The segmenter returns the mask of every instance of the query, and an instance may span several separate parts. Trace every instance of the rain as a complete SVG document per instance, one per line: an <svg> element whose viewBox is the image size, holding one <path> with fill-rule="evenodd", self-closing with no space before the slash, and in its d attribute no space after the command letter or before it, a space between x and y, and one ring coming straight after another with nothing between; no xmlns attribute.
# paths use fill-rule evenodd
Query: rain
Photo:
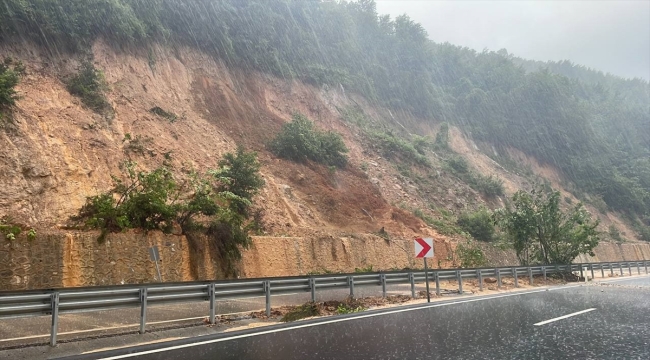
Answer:
<svg viewBox="0 0 650 360"><path fill-rule="evenodd" d="M0 0L0 358L42 358L51 345L50 357L96 358L68 345L77 342L108 350L101 357L122 356L120 348L162 338L171 340L137 356L156 358L282 359L579 358L647 358L648 264L650 249L650 6L647 2L454 2L251 0ZM590 334L588 346L579 336Z"/></svg>

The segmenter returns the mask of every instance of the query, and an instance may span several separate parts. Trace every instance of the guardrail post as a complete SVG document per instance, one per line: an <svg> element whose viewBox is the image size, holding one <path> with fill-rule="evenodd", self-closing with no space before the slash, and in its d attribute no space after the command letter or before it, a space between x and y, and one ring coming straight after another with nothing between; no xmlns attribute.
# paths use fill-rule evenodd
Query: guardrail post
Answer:
<svg viewBox="0 0 650 360"><path fill-rule="evenodd" d="M594 265L592 264L590 264L591 277L592 281L595 279L594 270Z"/></svg>
<svg viewBox="0 0 650 360"><path fill-rule="evenodd" d="M347 281L348 279L349 289L350 290L349 295L350 297L354 298L354 280L353 276L348 276Z"/></svg>
<svg viewBox="0 0 650 360"><path fill-rule="evenodd" d="M437 296L440 296L441 292L440 286L439 275L438 271L437 270L434 274L435 278L436 288L436 292Z"/></svg>
<svg viewBox="0 0 650 360"><path fill-rule="evenodd" d="M532 268L530 267L528 267L529 283L529 285L533 286L533 277Z"/></svg>
<svg viewBox="0 0 650 360"><path fill-rule="evenodd" d="M547 277L546 266L542 266L542 270L544 282L546 283L547 281Z"/></svg>
<svg viewBox="0 0 650 360"><path fill-rule="evenodd" d="M641 274L640 269L639 263L637 262L636 261L637 273L639 275Z"/></svg>
<svg viewBox="0 0 650 360"><path fill-rule="evenodd" d="M59 292L54 292L51 296L51 303L52 315L50 343L51 346L56 346L57 339L58 323L59 301Z"/></svg>
<svg viewBox="0 0 650 360"><path fill-rule="evenodd" d="M496 268L495 271L497 279L497 287L500 289L502 286L502 284L500 270L499 268Z"/></svg>
<svg viewBox="0 0 650 360"><path fill-rule="evenodd" d="M647 261L644 261L645 271L646 274L648 274L648 272Z"/></svg>
<svg viewBox="0 0 650 360"><path fill-rule="evenodd" d="M463 286L462 275L460 270L457 270L456 273L456 277L458 282L459 290L459 294L463 294Z"/></svg>
<svg viewBox="0 0 650 360"><path fill-rule="evenodd" d="M409 274L409 279L411 287L411 297L414 298L415 298L415 277L413 273L411 271Z"/></svg>
<svg viewBox="0 0 650 360"><path fill-rule="evenodd" d="M583 263L579 264L580 268L580 277L584 279L585 278L584 275L583 268L583 264L581 264Z"/></svg>
<svg viewBox="0 0 650 360"><path fill-rule="evenodd" d="M380 277L382 288L382 294L383 298L386 298L386 275L382 273L381 275L380 273Z"/></svg>
<svg viewBox="0 0 650 360"><path fill-rule="evenodd" d="M479 291L483 291L483 279L481 269L477 269L477 275L479 286Z"/></svg>
<svg viewBox="0 0 650 360"><path fill-rule="evenodd" d="M309 280L311 296L311 301L314 302L316 301L316 279L312 277L311 276Z"/></svg>
<svg viewBox="0 0 650 360"><path fill-rule="evenodd" d="M624 276L623 267L622 263L618 263L620 271L620 275L623 276Z"/></svg>
<svg viewBox="0 0 650 360"><path fill-rule="evenodd" d="M612 263L609 263L610 273L611 277L613 277L614 276L613 267Z"/></svg>
<svg viewBox="0 0 650 360"><path fill-rule="evenodd" d="M628 270L629 276L632 276L631 267L631 263L628 262L627 264L628 266Z"/></svg>
<svg viewBox="0 0 650 360"><path fill-rule="evenodd" d="M269 317L271 316L271 290L270 281L264 281L264 288L266 300L266 316Z"/></svg>
<svg viewBox="0 0 650 360"><path fill-rule="evenodd" d="M216 323L216 302L215 285L213 282L212 284L208 284L209 304L210 311L209 316L209 323L213 325Z"/></svg>
<svg viewBox="0 0 650 360"><path fill-rule="evenodd" d="M147 288L145 287L140 289L140 303L141 307L140 316L140 326L139 333L144 335L145 331L146 324L147 310Z"/></svg>
<svg viewBox="0 0 650 360"><path fill-rule="evenodd" d="M518 276L517 272L518 272L516 267L513 267L511 270L512 273L514 277L514 284L515 288L518 288Z"/></svg>
<svg viewBox="0 0 650 360"><path fill-rule="evenodd" d="M601 277L604 279L605 278L604 271L604 265L602 264L600 264L601 273Z"/></svg>

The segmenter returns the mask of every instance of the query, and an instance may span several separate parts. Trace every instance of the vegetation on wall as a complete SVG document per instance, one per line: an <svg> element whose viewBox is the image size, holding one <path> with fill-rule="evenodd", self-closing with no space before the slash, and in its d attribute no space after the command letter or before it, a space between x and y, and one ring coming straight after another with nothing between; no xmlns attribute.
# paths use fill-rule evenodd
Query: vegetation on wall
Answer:
<svg viewBox="0 0 650 360"><path fill-rule="evenodd" d="M302 162L309 160L330 166L343 167L347 164L347 154L348 150L339 134L331 131L325 132L317 129L311 120L300 114L295 114L291 122L284 124L281 130L270 144L271 151L280 157L298 162Z"/></svg>
<svg viewBox="0 0 650 360"><path fill-rule="evenodd" d="M4 217L0 219L0 234L8 241L14 241L23 231L23 227L19 225L14 223L10 218ZM29 240L34 240L37 234L35 228L29 228L26 234L26 238Z"/></svg>
<svg viewBox="0 0 650 360"><path fill-rule="evenodd" d="M247 248L251 243L249 231L256 226L255 218L250 210L252 199L264 182L259 175L259 164L255 153L247 152L240 148L235 154L229 153L220 161L218 169L201 174L192 171L187 180L180 182L175 179L169 167L163 166L148 172L137 170L137 164L129 161L123 165L123 178L113 177L113 187L104 193L94 196L88 197L86 203L72 219L76 223L88 228L99 229L101 233L98 240L103 241L108 233L123 231L127 229L156 230L169 234L177 224L186 235L202 234L208 237L212 246L216 248L224 261L224 269L231 275L236 261L241 258L240 248Z"/></svg>

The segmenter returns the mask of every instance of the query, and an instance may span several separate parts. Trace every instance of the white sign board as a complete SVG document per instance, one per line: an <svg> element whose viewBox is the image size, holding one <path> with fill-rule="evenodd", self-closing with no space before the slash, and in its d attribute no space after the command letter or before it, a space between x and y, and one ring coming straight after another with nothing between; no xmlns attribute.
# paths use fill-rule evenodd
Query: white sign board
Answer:
<svg viewBox="0 0 650 360"><path fill-rule="evenodd" d="M433 238L417 238L414 240L415 258L433 258L434 256L433 242Z"/></svg>

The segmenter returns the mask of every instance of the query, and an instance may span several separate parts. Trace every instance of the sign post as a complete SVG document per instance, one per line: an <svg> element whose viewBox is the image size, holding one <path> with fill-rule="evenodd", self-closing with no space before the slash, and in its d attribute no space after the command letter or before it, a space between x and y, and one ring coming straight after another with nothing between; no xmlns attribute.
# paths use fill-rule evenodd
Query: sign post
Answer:
<svg viewBox="0 0 650 360"><path fill-rule="evenodd" d="M434 258L433 239L431 238L416 238L414 241L415 257L424 259L425 278L427 298L427 302L430 302L430 293L428 273L427 258Z"/></svg>
<svg viewBox="0 0 650 360"><path fill-rule="evenodd" d="M159 282L162 282L161 273L160 274L159 264L159 260L160 258L158 248L157 246L152 246L154 247L149 248L149 252L151 260L155 262L158 275L158 278Z"/></svg>

